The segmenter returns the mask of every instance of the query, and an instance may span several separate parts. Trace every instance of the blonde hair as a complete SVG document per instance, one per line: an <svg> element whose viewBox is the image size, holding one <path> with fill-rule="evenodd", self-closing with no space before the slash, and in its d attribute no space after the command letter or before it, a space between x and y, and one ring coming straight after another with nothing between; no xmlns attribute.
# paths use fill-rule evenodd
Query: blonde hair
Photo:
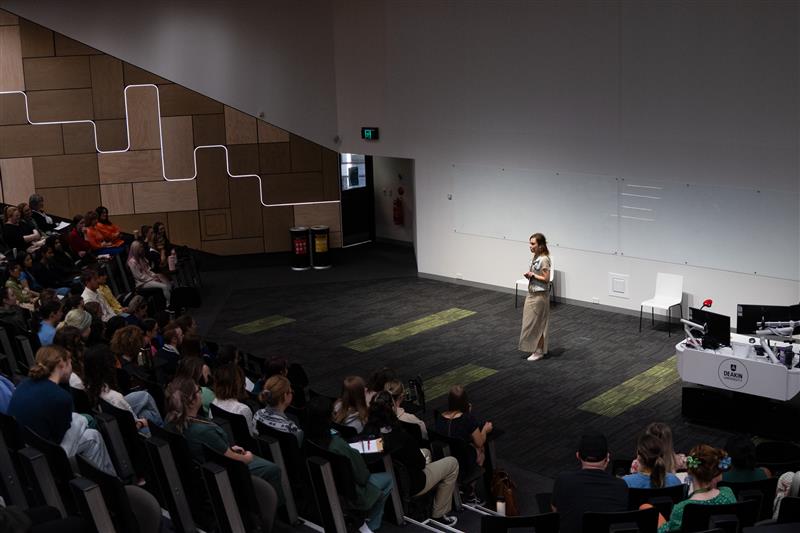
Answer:
<svg viewBox="0 0 800 533"><path fill-rule="evenodd" d="M34 380L38 380L47 378L53 373L60 363L69 361L70 355L66 349L57 345L50 345L41 348L37 351L35 359L36 364L29 369L29 377Z"/></svg>
<svg viewBox="0 0 800 533"><path fill-rule="evenodd" d="M391 380L385 383L384 390L390 393L394 401L397 401L397 399L402 397L405 393L405 388L403 384L400 380L394 379L396 380Z"/></svg>
<svg viewBox="0 0 800 533"><path fill-rule="evenodd" d="M259 398L262 402L266 402L269 406L274 407L280 404L285 398L291 389L291 383L287 378L281 375L272 375L265 383Z"/></svg>

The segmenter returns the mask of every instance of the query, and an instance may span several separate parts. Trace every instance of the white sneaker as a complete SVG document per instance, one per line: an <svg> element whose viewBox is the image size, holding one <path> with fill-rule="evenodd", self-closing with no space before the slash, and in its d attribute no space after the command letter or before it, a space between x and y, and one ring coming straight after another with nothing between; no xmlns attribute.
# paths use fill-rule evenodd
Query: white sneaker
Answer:
<svg viewBox="0 0 800 533"><path fill-rule="evenodd" d="M361 526L359 529L359 533L373 533L373 531L371 530L367 524L366 520Z"/></svg>
<svg viewBox="0 0 800 533"><path fill-rule="evenodd" d="M534 353L526 359L529 361L537 361L543 358L545 354L537 352L534 352Z"/></svg>

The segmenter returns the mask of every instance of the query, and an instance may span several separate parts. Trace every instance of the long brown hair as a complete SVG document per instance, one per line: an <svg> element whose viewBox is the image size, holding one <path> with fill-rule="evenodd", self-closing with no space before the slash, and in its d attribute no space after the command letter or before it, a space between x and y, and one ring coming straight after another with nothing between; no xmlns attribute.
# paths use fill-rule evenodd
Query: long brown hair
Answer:
<svg viewBox="0 0 800 533"><path fill-rule="evenodd" d="M35 380L41 380L49 377L61 362L67 362L70 357L69 352L63 347L55 345L42 347L37 351L35 359L36 364L29 369L29 377Z"/></svg>
<svg viewBox="0 0 800 533"><path fill-rule="evenodd" d="M659 439L661 443L662 454L665 464L666 472L674 473L676 471L675 460L675 454L673 446L673 437L671 429L668 424L661 422L654 422L645 427L645 433L649 434Z"/></svg>
<svg viewBox="0 0 800 533"><path fill-rule="evenodd" d="M538 255L542 255L549 256L549 250L547 246L547 241L545 236L541 233L536 233L532 234L529 238L529 242L532 239L536 239L539 251Z"/></svg>
<svg viewBox="0 0 800 533"><path fill-rule="evenodd" d="M174 425L177 430L182 433L187 426L189 417L188 410L189 405L193 402L198 390L199 386L195 381L187 378L175 378L167 387L165 392L166 414L165 421Z"/></svg>
<svg viewBox="0 0 800 533"><path fill-rule="evenodd" d="M341 424L348 416L352 412L357 412L359 417L362 421L366 421L368 413L367 409L365 391L365 381L359 376L348 376L344 379L341 393L339 410L334 413L334 421Z"/></svg>
<svg viewBox="0 0 800 533"><path fill-rule="evenodd" d="M236 400L241 400L244 395L244 374L240 366L234 363L228 363L214 369L214 383L213 388L216 398L223 400L231 399Z"/></svg>
<svg viewBox="0 0 800 533"><path fill-rule="evenodd" d="M650 471L650 478L651 488L663 488L667 471L663 454L663 448L661 440L655 436L644 432L639 438L637 445L637 455L641 465Z"/></svg>
<svg viewBox="0 0 800 533"><path fill-rule="evenodd" d="M84 375L83 370L83 357L85 346L80 329L73 326L63 326L56 331L53 340L53 344L65 348L71 355L73 373L77 374L82 380Z"/></svg>

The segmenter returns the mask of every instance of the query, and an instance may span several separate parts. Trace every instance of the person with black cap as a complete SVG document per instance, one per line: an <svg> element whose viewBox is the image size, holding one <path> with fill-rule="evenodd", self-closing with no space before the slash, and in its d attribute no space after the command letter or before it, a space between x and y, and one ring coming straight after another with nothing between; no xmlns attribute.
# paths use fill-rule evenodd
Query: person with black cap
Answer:
<svg viewBox="0 0 800 533"><path fill-rule="evenodd" d="M623 480L615 477L606 471L610 458L606 437L602 434L586 434L581 437L576 455L581 465L581 470L561 473L557 478L554 484L551 503L552 510L560 514L560 533L580 533L582 529L583 513L588 512L615 512L626 511L628 506L628 487Z"/></svg>

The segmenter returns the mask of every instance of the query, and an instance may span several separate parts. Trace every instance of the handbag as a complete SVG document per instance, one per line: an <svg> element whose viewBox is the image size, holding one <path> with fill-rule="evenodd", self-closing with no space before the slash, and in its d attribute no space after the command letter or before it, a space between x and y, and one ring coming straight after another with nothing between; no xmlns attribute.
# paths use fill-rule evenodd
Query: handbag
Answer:
<svg viewBox="0 0 800 533"><path fill-rule="evenodd" d="M494 471L491 482L491 493L495 500L503 500L505 503L505 516L519 516L519 511L516 498L516 485L512 480L509 473L503 469L499 469Z"/></svg>

